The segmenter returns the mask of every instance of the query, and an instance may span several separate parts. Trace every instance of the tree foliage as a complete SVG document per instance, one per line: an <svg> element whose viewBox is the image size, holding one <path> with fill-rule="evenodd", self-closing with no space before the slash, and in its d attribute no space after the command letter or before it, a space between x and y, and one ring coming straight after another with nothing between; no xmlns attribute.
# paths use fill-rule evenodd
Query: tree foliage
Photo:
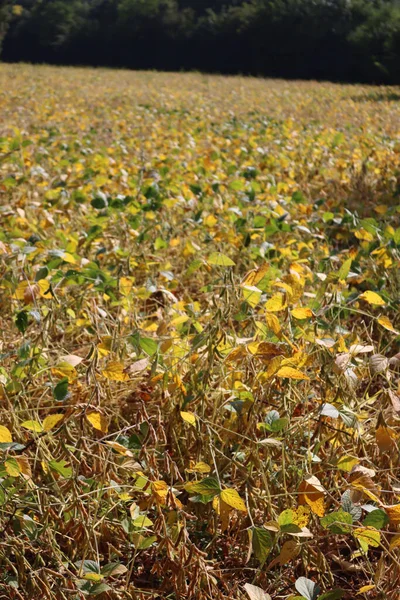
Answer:
<svg viewBox="0 0 400 600"><path fill-rule="evenodd" d="M1 10L0 39L10 24L4 45L3 60L117 66L139 69L181 70L194 69L212 72L235 73L287 77L394 83L400 81L400 6L398 0L209 0L202 2L190 0L17 0L6 2Z"/></svg>

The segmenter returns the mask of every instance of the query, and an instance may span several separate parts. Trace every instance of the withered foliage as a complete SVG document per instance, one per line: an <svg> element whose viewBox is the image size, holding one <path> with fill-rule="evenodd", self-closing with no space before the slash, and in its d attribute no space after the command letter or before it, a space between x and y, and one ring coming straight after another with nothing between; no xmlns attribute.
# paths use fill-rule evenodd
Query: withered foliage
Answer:
<svg viewBox="0 0 400 600"><path fill-rule="evenodd" d="M0 385L0 597L14 600L102 598L116 600L286 598L397 598L400 581L399 382L399 245L400 106L374 100L368 87L183 75L3 65L0 69Z"/></svg>

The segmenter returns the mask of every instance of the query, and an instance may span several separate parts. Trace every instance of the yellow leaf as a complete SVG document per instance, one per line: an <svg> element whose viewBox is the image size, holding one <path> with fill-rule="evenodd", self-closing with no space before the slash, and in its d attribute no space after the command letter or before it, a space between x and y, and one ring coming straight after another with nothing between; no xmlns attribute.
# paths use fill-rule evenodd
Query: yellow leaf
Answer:
<svg viewBox="0 0 400 600"><path fill-rule="evenodd" d="M214 497L212 504L214 509L221 519L221 530L225 532L229 525L229 514L232 508L221 499L220 495Z"/></svg>
<svg viewBox="0 0 400 600"><path fill-rule="evenodd" d="M338 469L339 469L346 472L350 472L353 468L353 467L359 463L358 459L351 456L345 455L341 457L338 459L337 464Z"/></svg>
<svg viewBox="0 0 400 600"><path fill-rule="evenodd" d="M86 413L86 417L89 422L96 430L100 431L105 434L107 433L108 429L108 422L105 416L100 413L96 412L92 412L87 414Z"/></svg>
<svg viewBox="0 0 400 600"><path fill-rule="evenodd" d="M43 432L43 428L41 424L37 421L33 420L28 420L22 423L21 422L21 427L30 430L34 432L39 433Z"/></svg>
<svg viewBox="0 0 400 600"><path fill-rule="evenodd" d="M128 296L132 289L133 285L133 280L130 278L125 277L121 277L119 281L119 287L120 291L123 296Z"/></svg>
<svg viewBox="0 0 400 600"><path fill-rule="evenodd" d="M63 420L64 416L64 414L53 414L46 417L43 422L43 430L45 431L49 431L55 427L59 422Z"/></svg>
<svg viewBox="0 0 400 600"><path fill-rule="evenodd" d="M154 494L159 494L163 497L167 496L168 490L168 486L166 482L162 480L158 480L153 482L152 481L151 487L152 485L152 490Z"/></svg>
<svg viewBox="0 0 400 600"><path fill-rule="evenodd" d="M380 543L380 532L374 528L366 527L361 527L354 529L353 534L360 542L373 547L379 547Z"/></svg>
<svg viewBox="0 0 400 600"><path fill-rule="evenodd" d="M242 286L256 286L264 278L270 267L268 263L265 264L256 269L251 270L246 274L241 283Z"/></svg>
<svg viewBox="0 0 400 600"><path fill-rule="evenodd" d="M116 361L112 361L107 364L106 368L101 373L108 379L112 381L119 381L121 382L129 380L129 376L124 370L124 364Z"/></svg>
<svg viewBox="0 0 400 600"><path fill-rule="evenodd" d="M189 412L181 411L180 414L183 420L190 425L194 427L196 426L196 416L191 412Z"/></svg>
<svg viewBox="0 0 400 600"><path fill-rule="evenodd" d="M316 476L309 476L304 480L303 480L299 487L299 495L298 500L299 504L303 505L307 504L311 509L312 512L318 516L323 517L325 514L324 489Z"/></svg>
<svg viewBox="0 0 400 600"><path fill-rule="evenodd" d="M118 442L106 440L106 442L105 443L113 449L120 454L131 457L133 457L133 453L124 446L123 445L118 443Z"/></svg>
<svg viewBox="0 0 400 600"><path fill-rule="evenodd" d="M288 298L290 302L293 296L293 287L285 282L278 281L273 284L274 287L278 287L285 290L287 295L287 299Z"/></svg>
<svg viewBox="0 0 400 600"><path fill-rule="evenodd" d="M63 261L68 263L71 264L76 264L76 260L73 255L67 252L64 252L61 257Z"/></svg>
<svg viewBox="0 0 400 600"><path fill-rule="evenodd" d="M97 582L99 582L103 580L103 576L101 574L92 572L88 572L83 575L83 579L90 581Z"/></svg>
<svg viewBox="0 0 400 600"><path fill-rule="evenodd" d="M309 521L310 515L310 507L308 506L300 505L295 511L293 508L293 523L297 525L301 528L306 527Z"/></svg>
<svg viewBox="0 0 400 600"><path fill-rule="evenodd" d="M278 312L286 308L286 303L285 305L283 294L279 293L277 293L269 299L266 303L265 308L267 312Z"/></svg>
<svg viewBox="0 0 400 600"><path fill-rule="evenodd" d="M50 289L50 285L48 281L44 279L40 279L37 283L39 290L39 292L40 296L47 299L52 298L52 293L48 290Z"/></svg>
<svg viewBox="0 0 400 600"><path fill-rule="evenodd" d="M395 534L391 540L389 548L391 552L394 548L396 548L400 547L400 534Z"/></svg>
<svg viewBox="0 0 400 600"><path fill-rule="evenodd" d="M220 499L226 504L231 507L237 510L247 513L247 509L245 503L239 495L237 491L232 488L228 488L223 490L220 495Z"/></svg>
<svg viewBox="0 0 400 600"><path fill-rule="evenodd" d="M356 238L361 240L370 242L374 240L374 238L372 234L367 231L363 228L359 229L361 230L356 231L354 235L355 235Z"/></svg>
<svg viewBox="0 0 400 600"><path fill-rule="evenodd" d="M21 472L20 467L16 459L15 458L11 458L7 460L6 460L4 464L4 466L8 474L12 477L17 477L19 476Z"/></svg>
<svg viewBox="0 0 400 600"><path fill-rule="evenodd" d="M22 15L24 9L22 5L17 4L12 7L12 11L13 15L17 16L21 16L21 13Z"/></svg>
<svg viewBox="0 0 400 600"><path fill-rule="evenodd" d="M358 595L366 593L370 591L376 587L374 584L369 584L371 585L366 585L361 587L358 591L356 595Z"/></svg>
<svg viewBox="0 0 400 600"><path fill-rule="evenodd" d="M242 286L243 299L246 302L253 308L258 304L261 298L262 292L261 290L254 286Z"/></svg>
<svg viewBox="0 0 400 600"><path fill-rule="evenodd" d="M369 290L364 292L360 295L360 298L367 302L368 304L373 305L380 306L384 306L386 303L382 298L380 295L375 292Z"/></svg>
<svg viewBox="0 0 400 600"><path fill-rule="evenodd" d="M52 367L51 371L54 376L62 378L66 377L71 384L77 377L77 373L75 369L69 362L65 361L60 361L56 366Z"/></svg>
<svg viewBox="0 0 400 600"><path fill-rule="evenodd" d="M204 220L204 225L206 225L208 227L213 227L217 222L217 220L215 216L210 214Z"/></svg>
<svg viewBox="0 0 400 600"><path fill-rule="evenodd" d="M386 329L398 335L399 333L394 327L388 317L384 316L379 317L377 320L380 325Z"/></svg>
<svg viewBox="0 0 400 600"><path fill-rule="evenodd" d="M20 456L15 459L17 461L19 470L22 475L24 475L25 480L26 479L30 479L32 476L31 469L28 458L25 456Z"/></svg>
<svg viewBox="0 0 400 600"><path fill-rule="evenodd" d="M276 356L269 361L268 364L266 371L261 372L258 376L261 381L267 380L268 379L272 377L277 373L280 368L283 356Z"/></svg>
<svg viewBox="0 0 400 600"><path fill-rule="evenodd" d="M314 315L313 314L311 310L312 309L299 307L300 308L296 308L291 311L291 315L296 319L301 320L310 318Z"/></svg>
<svg viewBox="0 0 400 600"><path fill-rule="evenodd" d="M34 282L30 282L25 280L19 283L15 291L14 297L19 300L23 300L25 304L29 304L35 302L36 298L40 295L40 289L38 283Z"/></svg>
<svg viewBox="0 0 400 600"><path fill-rule="evenodd" d="M272 313L267 313L266 316L266 321L268 326L278 338L281 336L281 327L278 319L276 315Z"/></svg>
<svg viewBox="0 0 400 600"><path fill-rule="evenodd" d="M400 504L395 505L387 506L389 505L383 505L382 508L384 509L388 516L391 523L392 524L396 525L400 524Z"/></svg>
<svg viewBox="0 0 400 600"><path fill-rule="evenodd" d="M170 491L166 482L160 480L158 481L152 482L152 491L154 496L156 500L159 504L165 505L167 501L167 497ZM171 495L175 503L178 508L183 508L182 504L175 496L171 491Z"/></svg>
<svg viewBox="0 0 400 600"><path fill-rule="evenodd" d="M101 342L98 344L97 349L101 357L102 356L106 356L111 352L112 344L112 339L114 339L110 336L106 336L104 337L103 337Z"/></svg>
<svg viewBox="0 0 400 600"><path fill-rule="evenodd" d="M282 367L277 371L276 376L280 377L285 378L300 380L309 380L308 376L297 369L290 367Z"/></svg>
<svg viewBox="0 0 400 600"><path fill-rule="evenodd" d="M180 315L171 320L171 325L175 327L184 323L188 321L189 320L189 316L187 315Z"/></svg>
<svg viewBox="0 0 400 600"><path fill-rule="evenodd" d="M215 252L210 254L207 260L207 262L211 265L221 266L226 267L231 266L235 266L235 264L230 258L223 254L221 253Z"/></svg>
<svg viewBox="0 0 400 600"><path fill-rule="evenodd" d="M200 461L201 462L197 462L192 468L186 469L187 472L192 473L198 473L205 474L210 472L211 468L207 463Z"/></svg>
<svg viewBox="0 0 400 600"><path fill-rule="evenodd" d="M0 425L0 443L12 443L12 435L8 428L2 425Z"/></svg>
<svg viewBox="0 0 400 600"><path fill-rule="evenodd" d="M280 356L284 356L287 354L287 350L282 344L278 344L270 342L262 342L258 343L248 344L248 349L250 353L264 360L270 361L272 357Z"/></svg>

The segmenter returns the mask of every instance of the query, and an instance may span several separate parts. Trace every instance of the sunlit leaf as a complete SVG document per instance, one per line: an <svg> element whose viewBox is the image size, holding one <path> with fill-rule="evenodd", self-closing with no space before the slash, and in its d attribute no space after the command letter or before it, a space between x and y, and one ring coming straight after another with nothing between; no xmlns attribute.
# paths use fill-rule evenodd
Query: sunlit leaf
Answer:
<svg viewBox="0 0 400 600"><path fill-rule="evenodd" d="M276 374L277 377L292 379L299 380L309 380L310 378L299 370L291 367L286 366L279 369Z"/></svg>
<svg viewBox="0 0 400 600"><path fill-rule="evenodd" d="M390 331L399 336L400 332L396 330L391 322L387 316L383 315L382 314L377 320L380 325L389 331Z"/></svg>
<svg viewBox="0 0 400 600"><path fill-rule="evenodd" d="M310 318L313 316L312 310L308 308L304 308L298 307L300 308L296 308L291 311L291 314L295 319L302 320Z"/></svg>
<svg viewBox="0 0 400 600"><path fill-rule="evenodd" d="M368 550L369 546L375 547L379 547L380 543L381 535L380 537L380 532L372 528L366 527L360 527L353 530L353 536L359 541L361 546L364 551Z"/></svg>
<svg viewBox="0 0 400 600"><path fill-rule="evenodd" d="M227 488L222 491L220 495L221 500L230 507L242 512L247 512L246 504L243 500L239 495L237 491L232 488Z"/></svg>
<svg viewBox="0 0 400 600"><path fill-rule="evenodd" d="M220 266L224 267L235 266L235 263L227 256L221 253L215 252L209 255L207 259L207 262L212 265Z"/></svg>
<svg viewBox="0 0 400 600"><path fill-rule="evenodd" d="M11 443L12 441L12 435L9 429L6 427L2 425L0 425L0 443Z"/></svg>
<svg viewBox="0 0 400 600"><path fill-rule="evenodd" d="M190 425L194 427L196 426L196 415L195 415L191 412L181 411L180 414L183 420Z"/></svg>
<svg viewBox="0 0 400 600"><path fill-rule="evenodd" d="M102 374L108 379L112 381L116 381L123 382L129 380L129 375L125 372L123 363L116 361L110 361L107 365L105 369L103 369Z"/></svg>
<svg viewBox="0 0 400 600"><path fill-rule="evenodd" d="M375 292L371 291L366 291L360 295L360 298L368 303L368 304L373 305L380 306L384 306L386 303L382 298L380 295Z"/></svg>
<svg viewBox="0 0 400 600"><path fill-rule="evenodd" d="M42 424L37 421L33 420L28 420L21 423L21 427L27 429L36 433L41 433L44 429L42 425Z"/></svg>
<svg viewBox="0 0 400 600"><path fill-rule="evenodd" d="M108 429L108 421L106 417L102 414L98 412L91 412L86 414L86 417L89 422L94 428L95 429L105 434L107 433Z"/></svg>

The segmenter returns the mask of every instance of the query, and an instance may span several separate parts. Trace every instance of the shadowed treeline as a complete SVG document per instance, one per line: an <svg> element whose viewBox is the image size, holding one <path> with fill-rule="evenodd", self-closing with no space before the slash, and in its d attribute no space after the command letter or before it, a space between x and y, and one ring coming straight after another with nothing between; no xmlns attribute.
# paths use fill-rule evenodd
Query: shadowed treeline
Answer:
<svg viewBox="0 0 400 600"><path fill-rule="evenodd" d="M383 83L400 83L400 4L398 0L67 0L0 0L0 44L3 37L3 60L69 64L115 66L139 69L180 70L198 70L210 72L237 73L289 78L306 78Z"/></svg>

